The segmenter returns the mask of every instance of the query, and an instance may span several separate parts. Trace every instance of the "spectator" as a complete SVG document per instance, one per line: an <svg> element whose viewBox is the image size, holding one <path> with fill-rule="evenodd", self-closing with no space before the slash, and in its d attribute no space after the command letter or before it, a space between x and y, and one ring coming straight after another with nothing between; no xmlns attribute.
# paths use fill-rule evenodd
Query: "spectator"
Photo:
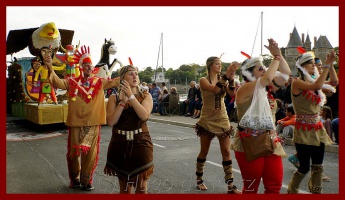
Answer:
<svg viewBox="0 0 345 200"><path fill-rule="evenodd" d="M286 117L277 121L276 131L278 135L282 135L282 139L284 140L286 138L292 138L293 134L294 126L296 121L296 117L292 104L291 104L287 107L286 112Z"/></svg>
<svg viewBox="0 0 345 200"><path fill-rule="evenodd" d="M161 85L161 90L164 90L162 91L167 90L168 92L168 87L167 89L165 82L162 82Z"/></svg>
<svg viewBox="0 0 345 200"><path fill-rule="evenodd" d="M283 100L283 104L284 108L287 108L288 105L292 103L291 96L291 87L292 83L295 78L293 75L290 75L288 81L284 95L284 98L281 100Z"/></svg>
<svg viewBox="0 0 345 200"><path fill-rule="evenodd" d="M146 91L149 92L149 88L146 82L142 82L140 86L141 93L142 92Z"/></svg>
<svg viewBox="0 0 345 200"><path fill-rule="evenodd" d="M174 96L176 97L177 95L179 100L178 92L177 94L177 89L175 87L171 87L170 92L170 93L163 98L159 103L158 106L159 114L162 115L167 115L166 111L166 107L169 107L169 101L170 95Z"/></svg>
<svg viewBox="0 0 345 200"><path fill-rule="evenodd" d="M161 115L167 115L167 113L165 113L164 105L163 104L169 103L169 98L167 98L169 94L167 89L164 89L162 94L163 94L161 98L162 98L162 99L158 101L158 112L156 113L153 114L158 116Z"/></svg>
<svg viewBox="0 0 345 200"><path fill-rule="evenodd" d="M183 100L182 109L180 116L185 115L187 117L193 116L192 115L191 113L193 112L195 104L195 96L197 92L197 89L195 87L196 82L195 81L191 81L190 84L190 88L188 92L187 98L184 102ZM188 106L188 111L186 115L187 104Z"/></svg>
<svg viewBox="0 0 345 200"><path fill-rule="evenodd" d="M157 83L152 83L152 87L150 91L150 93L152 97L153 101L153 105L152 114L155 113L157 113L158 106L160 93L161 93L161 89L155 84Z"/></svg>
<svg viewBox="0 0 345 200"><path fill-rule="evenodd" d="M332 110L327 106L323 106L320 112L320 119L323 124L324 128L326 129L327 133L332 140L333 142L334 140L333 133L331 125L331 121L333 120Z"/></svg>
<svg viewBox="0 0 345 200"><path fill-rule="evenodd" d="M339 118L334 118L331 123L332 130L334 134L335 142L337 144L339 144Z"/></svg>
<svg viewBox="0 0 345 200"><path fill-rule="evenodd" d="M200 88L201 87L197 84L196 83L197 92L195 98L195 106L194 113L192 117L193 118L195 119L200 117L201 111L203 104Z"/></svg>
<svg viewBox="0 0 345 200"><path fill-rule="evenodd" d="M275 115L275 125L277 125L277 121L286 117L286 113L284 108L283 105L282 101L279 99L277 98L275 99L277 103L277 109Z"/></svg>

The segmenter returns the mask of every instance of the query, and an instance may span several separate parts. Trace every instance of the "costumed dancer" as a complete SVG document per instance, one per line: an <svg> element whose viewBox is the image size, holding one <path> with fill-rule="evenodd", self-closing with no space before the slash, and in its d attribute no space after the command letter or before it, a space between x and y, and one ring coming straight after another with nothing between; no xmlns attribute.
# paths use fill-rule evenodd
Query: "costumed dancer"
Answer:
<svg viewBox="0 0 345 200"><path fill-rule="evenodd" d="M286 82L291 72L288 65L282 55L277 43L272 39L268 39L269 47L265 46L274 57L268 68L264 66L262 57L252 57L242 52L240 52L248 58L241 64L242 74L245 82L238 90L236 94L235 101L237 109L237 117L239 122L252 103L253 95L258 81L260 81L259 86L266 89L267 93L263 99L267 99L269 104L267 113L272 113L272 130L255 130L248 128L243 128L239 125L232 142L231 149L233 149L240 169L243 181L243 186L242 193L246 194L250 193L255 194L258 192L258 188L262 178L265 190L264 193L279 193L282 186L283 176L283 170L282 157L286 156L282 146L278 139L274 130L273 122L275 121L274 113L276 112L277 106L276 102L272 95L272 92L278 90L278 88ZM241 137L255 137L256 131L260 134L269 132L274 139L274 153L268 156L263 156L251 161L247 161L241 141ZM264 122L255 122L261 124Z"/></svg>
<svg viewBox="0 0 345 200"><path fill-rule="evenodd" d="M207 72L207 76L200 79L200 89L203 102L203 106L201 111L201 115L196 125L195 130L200 139L200 151L196 160L196 187L200 190L208 190L203 180L204 168L212 138L217 137L219 141L222 157L223 170L225 175L224 179L228 189L228 194L242 194L233 183L234 179L232 171L232 160L230 156L230 139L231 127L226 110L224 99L229 82L232 84L234 80L234 75L240 63L233 62L229 67L224 75L221 75L222 66L220 58L216 57L209 57L206 62Z"/></svg>
<svg viewBox="0 0 345 200"><path fill-rule="evenodd" d="M298 51L303 54L297 58L296 66L301 76L293 82L291 89L292 101L296 117L296 121L293 136L293 141L295 145L300 165L299 167L294 173L288 185L287 193L298 193L300 184L305 175L311 170L311 175L308 181L308 187L310 192L314 194L320 194L322 190L323 159L324 159L325 146L333 143L322 123L319 114L322 107L326 101L326 97L322 90L323 89L328 89L335 93L335 87L338 83L338 79L333 64L335 58L335 54L333 50L326 56L326 60L321 74L319 74L315 64L313 52L307 52L301 47L297 47ZM328 73L330 77L330 85L325 82Z"/></svg>
<svg viewBox="0 0 345 200"><path fill-rule="evenodd" d="M46 55L43 60L49 71L49 81L58 88L67 90L69 94L68 98L68 113L66 123L68 129L67 160L70 183L70 187L75 188L81 188L88 191L92 190L94 187L92 186L93 176L95 170L98 163L100 132L101 125L106 124L106 116L104 90L119 85L119 79L117 78L110 80L102 79L92 75L93 67L89 48L83 47L79 53L78 49L75 54L76 59L81 67L81 75L75 78L71 77L66 79L60 79L53 70L51 57ZM81 158L79 163L79 157Z"/></svg>
<svg viewBox="0 0 345 200"><path fill-rule="evenodd" d="M149 117L153 107L153 101L151 95L147 90L141 91L137 68L130 61L130 65L125 66L121 68L119 73L121 81L121 84L119 93L111 95L108 100L107 107L107 121L109 126L112 126L112 135L108 149L106 165L104 169L104 173L111 176L117 176L119 181L120 189L119 193L125 193L130 194L133 190L138 194L144 194L148 193L148 180L153 172L153 146L149 132L149 129L146 123Z"/></svg>

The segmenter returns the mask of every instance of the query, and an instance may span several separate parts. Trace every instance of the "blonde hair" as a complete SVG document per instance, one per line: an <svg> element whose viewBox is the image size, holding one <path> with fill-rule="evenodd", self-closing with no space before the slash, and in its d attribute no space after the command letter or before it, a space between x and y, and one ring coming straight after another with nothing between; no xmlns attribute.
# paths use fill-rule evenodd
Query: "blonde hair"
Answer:
<svg viewBox="0 0 345 200"><path fill-rule="evenodd" d="M131 71L130 68L134 69L134 70L138 71L138 68L131 65L126 65L128 66L125 66L119 69L119 71L120 81L124 80L126 72ZM138 86L136 88L138 93L139 91L140 93L140 86L139 88L140 82L140 80L138 80Z"/></svg>

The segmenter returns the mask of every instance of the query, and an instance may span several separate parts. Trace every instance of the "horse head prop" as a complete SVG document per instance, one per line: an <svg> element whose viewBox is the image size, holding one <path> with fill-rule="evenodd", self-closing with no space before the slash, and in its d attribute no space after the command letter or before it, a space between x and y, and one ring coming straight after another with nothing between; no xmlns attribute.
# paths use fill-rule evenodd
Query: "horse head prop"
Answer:
<svg viewBox="0 0 345 200"><path fill-rule="evenodd" d="M116 63L119 63L122 68L123 64L117 59L115 57L111 63L110 62L110 55L115 55L117 51L117 48L114 41L111 39L109 40L105 39L105 41L103 45L102 46L101 53L101 57L99 61L95 66L95 70L97 67L99 71L96 74L96 76L107 79L110 78L111 74L111 72Z"/></svg>

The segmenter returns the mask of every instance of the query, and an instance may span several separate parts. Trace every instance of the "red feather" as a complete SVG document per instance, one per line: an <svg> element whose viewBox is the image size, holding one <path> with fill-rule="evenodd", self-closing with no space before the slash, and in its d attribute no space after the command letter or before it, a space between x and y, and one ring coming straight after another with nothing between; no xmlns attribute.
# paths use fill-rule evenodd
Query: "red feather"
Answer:
<svg viewBox="0 0 345 200"><path fill-rule="evenodd" d="M131 58L129 56L128 60L129 58L129 62L132 67L133 65Z"/></svg>
<svg viewBox="0 0 345 200"><path fill-rule="evenodd" d="M252 57L250 56L244 52L242 51L241 50L241 54L248 58L249 59Z"/></svg>
<svg viewBox="0 0 345 200"><path fill-rule="evenodd" d="M300 54L304 54L306 51L302 46L298 46L297 49Z"/></svg>

